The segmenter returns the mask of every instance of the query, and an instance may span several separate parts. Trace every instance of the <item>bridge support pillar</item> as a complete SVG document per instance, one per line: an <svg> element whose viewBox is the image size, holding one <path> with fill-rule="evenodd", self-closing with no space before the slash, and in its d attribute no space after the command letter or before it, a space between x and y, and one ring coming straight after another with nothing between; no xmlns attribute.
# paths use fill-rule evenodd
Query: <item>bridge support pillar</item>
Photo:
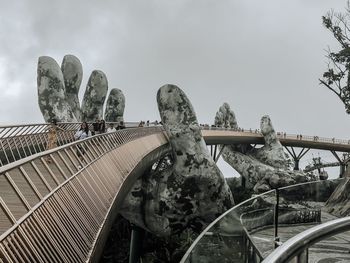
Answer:
<svg viewBox="0 0 350 263"><path fill-rule="evenodd" d="M211 145L210 148L210 152L213 159L216 164L221 155L225 147L225 145L221 145L221 147L220 149L220 145ZM217 150L219 146L220 150L218 154L217 155Z"/></svg>
<svg viewBox="0 0 350 263"><path fill-rule="evenodd" d="M285 148L291 156L293 158L294 164L294 170L300 170L299 166L299 162L301 159L310 149L304 148L297 154L293 147L289 147L291 148L289 150L288 147L285 146Z"/></svg>
<svg viewBox="0 0 350 263"><path fill-rule="evenodd" d="M342 163L341 165L340 163L340 178L343 178L345 173L346 167L346 165Z"/></svg>
<svg viewBox="0 0 350 263"><path fill-rule="evenodd" d="M293 157L294 161L294 169L292 170L300 170L299 165L299 163L300 159L294 158Z"/></svg>
<svg viewBox="0 0 350 263"><path fill-rule="evenodd" d="M345 176L347 165L350 160L349 156L347 154L343 154L343 158L340 157L335 151L331 151L331 152L337 160L339 163L340 169L340 173L339 178L343 178Z"/></svg>
<svg viewBox="0 0 350 263"><path fill-rule="evenodd" d="M139 263L140 261L140 257L142 250L142 246L144 235L144 230L141 228L136 226L132 226L131 238L130 245L129 263Z"/></svg>

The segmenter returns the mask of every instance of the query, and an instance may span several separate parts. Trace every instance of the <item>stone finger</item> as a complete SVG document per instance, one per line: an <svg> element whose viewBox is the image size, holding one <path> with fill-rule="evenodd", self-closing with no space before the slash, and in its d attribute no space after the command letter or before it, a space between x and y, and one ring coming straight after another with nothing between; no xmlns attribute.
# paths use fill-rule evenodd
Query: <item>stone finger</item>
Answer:
<svg viewBox="0 0 350 263"><path fill-rule="evenodd" d="M81 122L81 112L79 100L78 96L80 87L82 81L83 73L82 65L79 59L73 55L65 55L62 62L61 68L63 75L67 100L67 101L71 108L77 120Z"/></svg>
<svg viewBox="0 0 350 263"><path fill-rule="evenodd" d="M74 115L70 106L67 101L67 98L65 90L64 81L63 75L61 69L57 63L54 59L48 56L41 56L38 60L37 77L38 99L39 106L43 116L46 122L51 122L54 118L59 122L76 122L77 120Z"/></svg>
<svg viewBox="0 0 350 263"><path fill-rule="evenodd" d="M105 121L108 122L117 122L124 121L123 117L125 106L125 97L122 91L119 89L115 88L111 90L107 100L105 111Z"/></svg>
<svg viewBox="0 0 350 263"><path fill-rule="evenodd" d="M98 70L94 70L91 74L85 91L82 103L82 120L89 122L95 121L97 119L103 119L103 107L105 100L108 88L108 83L106 75L102 71Z"/></svg>
<svg viewBox="0 0 350 263"><path fill-rule="evenodd" d="M215 126L220 127L230 128L234 129L238 129L238 126L235 114L234 113L230 108L229 104L225 102L219 109L217 113L216 114L214 124L215 122Z"/></svg>

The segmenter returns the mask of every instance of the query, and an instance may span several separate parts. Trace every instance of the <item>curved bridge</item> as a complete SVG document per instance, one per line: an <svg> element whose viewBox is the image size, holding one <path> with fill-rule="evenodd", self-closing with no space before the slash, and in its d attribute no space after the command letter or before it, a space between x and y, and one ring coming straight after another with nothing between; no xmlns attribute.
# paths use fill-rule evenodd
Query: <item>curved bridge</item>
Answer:
<svg viewBox="0 0 350 263"><path fill-rule="evenodd" d="M15 126L0 134L2 157L6 162L1 162L0 173L0 262L85 262L95 261L100 255L110 227L116 215L120 204L138 176L164 155L170 152L170 147L162 127L155 127L128 129L113 133L94 136L78 142L71 142L77 124L66 124L66 131L59 135L60 147L45 152L47 126L26 126L23 132L23 127ZM208 144L263 143L262 135L248 131L216 130L203 130L203 135ZM303 147L307 145L317 149L329 149L350 152L350 144L346 141L331 139L314 140L305 136L301 138L291 135L283 135L282 144Z"/></svg>
<svg viewBox="0 0 350 263"><path fill-rule="evenodd" d="M0 126L0 167L46 150L48 138L47 133L51 124L28 124L26 125L20 125ZM202 127L202 133L205 140L208 145L226 144L263 144L264 140L262 135L251 130L244 130L240 129L239 131L230 129L210 127ZM316 136L285 134L276 134L283 146L308 148L344 152L350 152L350 140L344 140L332 138L324 138ZM57 133L59 146L69 143L74 141L74 135L81 123L60 123L60 127L64 130ZM125 125L130 128L138 127L138 123L133 122L129 122Z"/></svg>
<svg viewBox="0 0 350 263"><path fill-rule="evenodd" d="M0 235L0 262L72 262L95 261L99 256L110 227L116 215L118 207L136 179L148 166L156 161L169 151L168 140L160 127L152 128L130 129L110 134L96 136L49 151L37 154L1 168L0 173L0 202L1 208ZM83 155L82 160L77 155Z"/></svg>

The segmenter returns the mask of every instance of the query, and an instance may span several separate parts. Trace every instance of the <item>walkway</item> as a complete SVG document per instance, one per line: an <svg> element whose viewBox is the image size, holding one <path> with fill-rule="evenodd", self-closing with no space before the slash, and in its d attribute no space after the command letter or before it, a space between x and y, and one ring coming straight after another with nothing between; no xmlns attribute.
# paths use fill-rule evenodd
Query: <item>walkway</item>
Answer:
<svg viewBox="0 0 350 263"><path fill-rule="evenodd" d="M24 125L0 126L0 167L21 159L46 150L47 140L47 132L50 126L49 124L30 124ZM259 133L248 130L241 130L239 131L231 129L202 127L202 133L207 145L230 144L264 144L263 136ZM326 150L345 152L350 152L350 145L348 140L343 140L332 138L325 138L312 136L287 134L280 134L278 137L282 145L286 146L308 148ZM65 130L58 132L58 145L64 145L74 141L74 135L80 124L81 123L63 123L59 126ZM137 130L136 123L126 123L127 127L133 127Z"/></svg>
<svg viewBox="0 0 350 263"><path fill-rule="evenodd" d="M96 136L37 154L0 168L0 262L96 262L102 251L111 225L125 196L130 190L136 179L150 166L170 150L167 139L160 127L127 130ZM82 146L86 150L81 159L77 157ZM52 160L51 164L47 160L48 154Z"/></svg>
<svg viewBox="0 0 350 263"><path fill-rule="evenodd" d="M350 231L342 233L321 241L309 249L309 263L321 263L350 262ZM256 245L263 254L264 258L271 253L274 249L273 241L274 239L274 227L270 227L259 231L255 232L251 235ZM308 225L284 226L279 226L278 231L278 236L280 237L280 241L284 242L294 236L310 228L316 224L306 224ZM329 221L336 218L328 213L322 212L322 223Z"/></svg>

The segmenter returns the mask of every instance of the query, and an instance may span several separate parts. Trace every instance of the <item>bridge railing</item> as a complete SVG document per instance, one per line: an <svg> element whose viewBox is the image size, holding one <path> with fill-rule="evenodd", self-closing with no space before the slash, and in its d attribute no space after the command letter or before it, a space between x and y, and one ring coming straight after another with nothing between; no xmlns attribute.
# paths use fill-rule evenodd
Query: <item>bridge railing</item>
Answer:
<svg viewBox="0 0 350 263"><path fill-rule="evenodd" d="M51 126L51 124L43 123L41 124L32 124L14 125L0 126L0 166L2 166L13 162L32 155L46 150L48 141L48 132ZM60 146L74 141L74 135L82 123L59 123L60 129L57 130L57 144ZM132 122L125 122L126 127L137 127L138 123ZM110 123L106 123L106 128L107 128ZM118 123L112 123L116 125Z"/></svg>
<svg viewBox="0 0 350 263"><path fill-rule="evenodd" d="M46 150L48 141L48 131L50 127L50 124L46 124L34 124L14 125L0 126L0 167L21 159ZM336 144L349 144L350 140L343 140L332 138L325 138L316 136L298 135L282 133L277 132L278 139L300 140ZM60 146L74 141L74 135L80 126L80 123L59 123L59 126L64 130L57 130L57 140L58 146ZM217 127L201 126L202 129L207 130L227 130L240 133L263 137L259 130L245 129L240 128L238 129L232 129ZM125 122L126 127L138 127L139 122ZM108 126L109 123L105 124Z"/></svg>
<svg viewBox="0 0 350 263"><path fill-rule="evenodd" d="M0 168L0 262L77 262L86 261L91 255L91 250L97 241L97 236L106 217L123 182L142 157L146 149L151 149L152 143L157 146L167 142L162 127L151 127L136 129L126 129L111 133L95 136L47 151L36 154ZM132 143L134 148L134 155L123 146ZM151 136L161 136L156 138Z"/></svg>
<svg viewBox="0 0 350 263"><path fill-rule="evenodd" d="M350 230L350 217L346 217L344 218L336 219L316 226L303 232L298 234L292 238L288 240L269 255L262 263L270 263L291 262L300 263L309 262L309 248L320 241L340 233Z"/></svg>
<svg viewBox="0 0 350 263"><path fill-rule="evenodd" d="M331 138L322 137L298 134L289 134L282 132L276 132L278 139L282 139L302 140L307 141L320 142L334 144L350 144L350 140ZM232 132L251 134L257 135L263 137L262 132L261 134L260 130L254 129L247 129L239 128L235 129L229 128L220 127L208 126L202 126L200 127L204 130L217 130L234 131Z"/></svg>
<svg viewBox="0 0 350 263"><path fill-rule="evenodd" d="M223 262L227 261L242 262L260 262L270 254L276 247L290 238L294 235L321 222L325 222L336 217L327 213L324 209L325 203L338 185L343 179L318 181L299 184L272 190L247 200L230 209L210 224L197 238L193 243L184 256L181 262Z"/></svg>

